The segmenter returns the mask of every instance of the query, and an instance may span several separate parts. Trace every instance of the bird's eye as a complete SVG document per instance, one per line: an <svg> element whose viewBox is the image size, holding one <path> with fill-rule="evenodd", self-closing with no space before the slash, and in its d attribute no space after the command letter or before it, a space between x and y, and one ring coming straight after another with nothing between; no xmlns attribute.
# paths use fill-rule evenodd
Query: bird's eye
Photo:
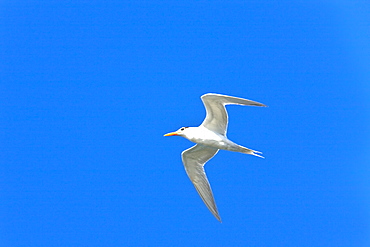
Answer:
<svg viewBox="0 0 370 247"><path fill-rule="evenodd" d="M185 128L186 127L183 127L179 130L183 131Z"/></svg>

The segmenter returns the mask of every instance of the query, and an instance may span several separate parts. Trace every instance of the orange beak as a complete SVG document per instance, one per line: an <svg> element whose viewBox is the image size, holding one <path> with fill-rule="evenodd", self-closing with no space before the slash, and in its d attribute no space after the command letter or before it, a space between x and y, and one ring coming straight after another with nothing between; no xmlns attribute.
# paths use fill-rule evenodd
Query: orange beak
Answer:
<svg viewBox="0 0 370 247"><path fill-rule="evenodd" d="M176 132L171 132L164 135L165 136L171 136L178 135L178 133Z"/></svg>

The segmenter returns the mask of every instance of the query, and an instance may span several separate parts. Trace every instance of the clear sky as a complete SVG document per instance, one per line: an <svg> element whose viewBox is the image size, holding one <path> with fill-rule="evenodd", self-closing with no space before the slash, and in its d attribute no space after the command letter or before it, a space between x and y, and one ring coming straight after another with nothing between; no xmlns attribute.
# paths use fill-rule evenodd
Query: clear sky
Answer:
<svg viewBox="0 0 370 247"><path fill-rule="evenodd" d="M370 127L370 5L368 1L97 1L18 1L2 0L0 8L0 246L262 246L267 247L370 246ZM180 153L194 144L180 137L162 137L166 133L184 126L199 126L206 114L199 96L210 92L237 96L265 103L269 108L229 106L229 138L238 144L264 152L265 159L237 153L221 151L205 166L223 222L219 223L206 208L184 171Z"/></svg>

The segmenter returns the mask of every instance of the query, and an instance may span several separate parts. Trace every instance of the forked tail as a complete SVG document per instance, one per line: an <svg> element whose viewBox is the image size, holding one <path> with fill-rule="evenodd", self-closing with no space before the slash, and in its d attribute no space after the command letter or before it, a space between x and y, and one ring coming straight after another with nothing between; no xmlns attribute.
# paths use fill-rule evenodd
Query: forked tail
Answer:
<svg viewBox="0 0 370 247"><path fill-rule="evenodd" d="M250 149L240 146L240 147L243 149L239 152L252 155L262 158L265 158L261 155L258 155L263 153L259 151L257 151Z"/></svg>

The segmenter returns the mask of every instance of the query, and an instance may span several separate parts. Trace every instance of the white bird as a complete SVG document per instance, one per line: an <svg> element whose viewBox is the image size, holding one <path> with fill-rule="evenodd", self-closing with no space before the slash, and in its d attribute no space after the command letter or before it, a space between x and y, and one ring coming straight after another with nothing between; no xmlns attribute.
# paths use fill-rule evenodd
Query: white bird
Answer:
<svg viewBox="0 0 370 247"><path fill-rule="evenodd" d="M209 182L205 173L204 167L205 163L211 159L220 149L248 154L264 158L257 153L262 153L261 152L246 148L235 143L229 140L226 135L228 121L228 117L225 105L233 104L238 105L265 106L264 104L249 100L235 97L211 93L202 95L201 98L206 109L206 117L202 124L198 127L183 127L176 131L163 135L166 136L181 136L197 144L196 145L182 152L182 161L185 167L186 172L200 196L208 208L217 219L221 222L221 221Z"/></svg>

